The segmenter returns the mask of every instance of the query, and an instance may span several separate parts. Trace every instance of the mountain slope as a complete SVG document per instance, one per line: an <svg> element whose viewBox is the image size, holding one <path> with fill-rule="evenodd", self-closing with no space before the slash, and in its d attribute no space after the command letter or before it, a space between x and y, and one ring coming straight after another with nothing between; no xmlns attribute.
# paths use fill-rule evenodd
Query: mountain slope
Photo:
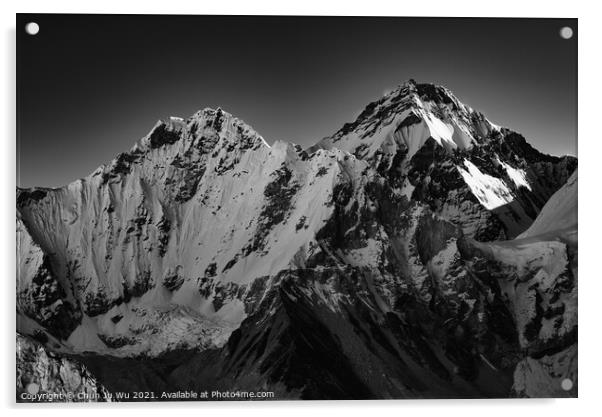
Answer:
<svg viewBox="0 0 602 417"><path fill-rule="evenodd" d="M468 242L467 247L471 258L470 267L475 275L484 279L497 278L505 301L513 315L519 338L519 344L527 356L519 362L515 370L513 390L518 396L533 397L561 397L577 395L577 307L578 279L577 216L577 171L575 171L567 183L550 198L531 227L513 241L486 243ZM561 384L564 379L570 379L572 388L568 391L562 389Z"/></svg>
<svg viewBox="0 0 602 417"><path fill-rule="evenodd" d="M577 216L578 212L577 205L578 200L577 195L577 170L575 170L564 186L560 189L551 197L543 208L539 216L528 229L519 236L519 238L524 238L536 236L551 232L555 232L563 230L572 231L577 231Z"/></svg>
<svg viewBox="0 0 602 417"><path fill-rule="evenodd" d="M186 120L175 118L160 123L130 150L88 176L62 188L18 190L18 328L26 334L45 333L58 353L78 356L109 390L154 390L209 386L252 390L259 386L278 393L279 398L372 398L503 397L517 393L516 365L533 358L532 345L541 353L570 335L577 316L569 307L577 271L566 274L555 256L565 250L557 242L537 243L532 250L508 240L528 229L550 196L563 185L577 166L575 157L554 158L536 151L518 134L490 123L485 117L464 105L445 88L410 81L368 107L356 120L308 150L278 141L271 147L250 126L221 110L203 109ZM509 282L541 279L546 272L545 298L562 292L557 300L544 299L551 309L544 325L536 308L537 324L532 324L516 311L523 297L537 297L532 290L509 295ZM538 383L530 376L522 378L530 388ZM515 265L515 258L528 263L529 269ZM553 322L560 317L565 323L558 328Z"/></svg>
<svg viewBox="0 0 602 417"><path fill-rule="evenodd" d="M159 349L156 353L190 340L194 347L201 331L203 338L219 340L241 321L245 308L239 297L253 281L285 268L301 247L308 242L333 210L325 204L336 178L354 174L363 164L336 151L322 152L309 160L299 148L281 142L270 147L246 125L222 111L206 110L195 115L187 123L177 120L157 125L152 132L131 150L87 177L58 190L19 191L20 232L33 235L37 250L53 255L47 261L68 301L81 307L85 325L73 329L79 312L75 312L69 330L74 330L68 343L86 350L103 350L105 344L126 354ZM23 291L32 294L31 271L21 267ZM128 329L142 332L144 337L130 336ZM171 329L164 335L153 323ZM286 241L278 243L279 236L288 236ZM172 337L175 329L179 329L177 337ZM29 247L22 245L25 254Z"/></svg>
<svg viewBox="0 0 602 417"><path fill-rule="evenodd" d="M398 192L413 200L425 202L438 214L462 226L465 234L480 240L515 237L530 225L545 202L566 181L576 165L576 159L569 157L558 158L542 154L530 146L519 134L491 123L482 114L463 104L446 88L429 84L418 84L410 80L379 100L369 104L353 123L348 123L332 136L321 140L315 147L342 149L370 162L379 172L387 176Z"/></svg>

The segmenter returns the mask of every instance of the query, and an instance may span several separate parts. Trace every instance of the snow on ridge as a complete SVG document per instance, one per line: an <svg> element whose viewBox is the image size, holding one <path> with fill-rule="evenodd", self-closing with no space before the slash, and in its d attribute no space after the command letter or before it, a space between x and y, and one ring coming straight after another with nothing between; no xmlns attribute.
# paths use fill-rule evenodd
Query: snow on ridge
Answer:
<svg viewBox="0 0 602 417"><path fill-rule="evenodd" d="M399 148L405 147L408 151L405 157L407 161L431 138L449 152L459 149L468 150L495 131L500 131L499 126L492 124L485 116L459 101L447 88L430 84L418 84L410 80L374 102L369 104L352 123L347 123L333 135L323 139L308 149L323 148L340 148L363 159L370 159L382 153L393 156Z"/></svg>
<svg viewBox="0 0 602 417"><path fill-rule="evenodd" d="M429 112L424 111L423 114L424 118L423 119L429 128L430 136L433 139L447 150L458 149L466 150L471 148L475 140L474 139L466 127L460 122L451 117L447 123L443 121Z"/></svg>
<svg viewBox="0 0 602 417"><path fill-rule="evenodd" d="M491 176L480 171L478 167L465 158L464 163L464 168L458 166L457 169L472 192L482 205L491 210L509 203L514 199L511 191L503 181L497 178Z"/></svg>
<svg viewBox="0 0 602 417"><path fill-rule="evenodd" d="M519 239L537 236L548 232L557 231L570 228L576 228L578 223L578 211L577 207L578 201L578 174L576 169L564 186L559 189L546 203L532 225L527 230L516 238Z"/></svg>
<svg viewBox="0 0 602 417"><path fill-rule="evenodd" d="M523 187L527 188L530 192L532 190L531 186L527 180L525 171L513 167L506 163L502 161L498 157L497 159L498 163L502 165L505 170L510 178L518 188Z"/></svg>

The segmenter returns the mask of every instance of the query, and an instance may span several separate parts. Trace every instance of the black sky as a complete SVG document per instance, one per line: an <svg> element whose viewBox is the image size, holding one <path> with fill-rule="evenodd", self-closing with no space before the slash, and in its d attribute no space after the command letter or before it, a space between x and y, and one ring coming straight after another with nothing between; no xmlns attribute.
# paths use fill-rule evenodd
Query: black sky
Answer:
<svg viewBox="0 0 602 417"><path fill-rule="evenodd" d="M200 108L219 106L250 124L271 143L278 138L307 146L337 130L344 123L352 120L370 102L409 78L446 85L465 103L486 114L491 121L521 132L534 146L547 153L576 155L577 81L577 19L476 19L186 16L17 15L18 186L59 186L84 176L129 147L150 130L157 119L174 116L188 117ZM40 32L32 37L22 30L30 20L40 24ZM568 41L559 37L559 29L571 25L576 35Z"/></svg>

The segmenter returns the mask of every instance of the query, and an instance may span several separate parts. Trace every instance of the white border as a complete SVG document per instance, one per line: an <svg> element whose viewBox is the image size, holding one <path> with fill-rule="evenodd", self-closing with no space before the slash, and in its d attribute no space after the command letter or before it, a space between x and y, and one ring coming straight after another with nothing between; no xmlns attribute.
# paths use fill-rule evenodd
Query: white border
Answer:
<svg viewBox="0 0 602 417"><path fill-rule="evenodd" d="M602 163L602 107L600 41L601 16L595 2L551 1L499 0L493 4L482 1L438 0L399 2L371 0L359 2L314 0L292 3L259 0L195 1L146 1L100 0L92 2L54 0L50 1L5 1L0 5L3 37L0 69L2 73L1 126L3 130L0 154L2 158L1 192L2 200L0 264L2 268L2 328L0 393L3 407L8 413L21 412L34 415L79 415L104 416L107 412L130 413L139 409L147 416L164 416L167 412L196 415L207 413L213 417L228 413L250 416L283 415L291 416L322 415L338 413L357 417L376 412L381 414L418 413L422 415L476 415L489 417L528 413L549 416L589 415L602 408L596 400L602 397L597 391L602 373L598 351L602 348L600 319L602 315L597 307L602 304L602 274L598 259L602 259L600 239L600 224L602 199L599 195ZM99 405L75 406L56 405L44 406L14 406L14 342L15 208L15 17L16 12L162 14L259 14L413 16L579 17L579 177L580 265L580 333L579 400L490 400L343 402L215 403L183 403L106 406Z"/></svg>

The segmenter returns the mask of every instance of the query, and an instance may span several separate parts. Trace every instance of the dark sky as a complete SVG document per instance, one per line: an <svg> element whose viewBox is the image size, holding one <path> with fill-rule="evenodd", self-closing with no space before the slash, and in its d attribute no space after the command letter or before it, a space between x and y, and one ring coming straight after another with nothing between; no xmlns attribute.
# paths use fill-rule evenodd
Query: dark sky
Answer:
<svg viewBox="0 0 602 417"><path fill-rule="evenodd" d="M486 114L491 121L520 131L534 146L547 153L576 155L577 81L577 19L464 19L190 16L17 15L18 186L59 186L86 175L132 145L152 128L157 119L173 116L188 117L200 108L219 106L250 124L271 143L278 138L307 146L337 130L344 123L352 120L366 105L408 78L447 86L465 103ZM40 24L40 32L33 37L24 33L23 27L31 20ZM559 29L571 25L576 35L568 41L559 37Z"/></svg>

